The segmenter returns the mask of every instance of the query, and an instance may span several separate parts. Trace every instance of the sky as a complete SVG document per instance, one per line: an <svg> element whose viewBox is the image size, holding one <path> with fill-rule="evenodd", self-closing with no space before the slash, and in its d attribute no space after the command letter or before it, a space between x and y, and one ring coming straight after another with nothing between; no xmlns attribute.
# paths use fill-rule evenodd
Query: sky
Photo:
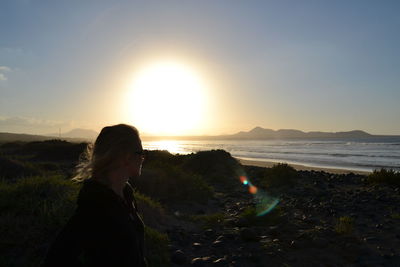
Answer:
<svg viewBox="0 0 400 267"><path fill-rule="evenodd" d="M233 133L259 126L272 129L297 129L305 131L345 131L359 129L374 134L400 135L400 1L381 1L357 0L335 1L234 1L90 1L1 0L0 5L0 132L9 132L42 134L63 132L76 128L99 130L106 125L129 122L148 134L195 135L208 135ZM183 65L201 81L202 101L192 105L195 97L170 95L157 98L157 90L152 93L153 100L131 93L133 81L144 67L168 60ZM190 122L191 108L196 108L201 117ZM158 132L148 125L174 125ZM168 106L181 107L178 113L168 113ZM186 129L176 125L192 125Z"/></svg>

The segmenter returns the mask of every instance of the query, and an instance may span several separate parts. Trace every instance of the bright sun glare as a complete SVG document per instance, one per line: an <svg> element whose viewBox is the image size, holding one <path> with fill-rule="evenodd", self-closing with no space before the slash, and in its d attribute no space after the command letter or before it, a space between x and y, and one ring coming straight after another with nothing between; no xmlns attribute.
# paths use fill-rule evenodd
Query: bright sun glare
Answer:
<svg viewBox="0 0 400 267"><path fill-rule="evenodd" d="M201 80L191 68L183 64L172 62L161 62L149 65L137 73L135 75L131 86L129 100L131 119L134 124L143 132L159 135L175 135L186 134L198 126L201 120L205 102L205 86Z"/></svg>

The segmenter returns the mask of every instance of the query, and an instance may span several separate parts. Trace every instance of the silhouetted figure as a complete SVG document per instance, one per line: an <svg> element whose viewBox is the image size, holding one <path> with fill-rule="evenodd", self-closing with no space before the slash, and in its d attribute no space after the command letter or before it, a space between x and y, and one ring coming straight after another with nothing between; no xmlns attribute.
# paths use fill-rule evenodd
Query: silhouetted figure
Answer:
<svg viewBox="0 0 400 267"><path fill-rule="evenodd" d="M134 180L140 175L144 155L138 131L132 126L121 124L103 128L96 140L93 148L89 147L85 157L78 166L78 171L73 180L84 182L78 197L78 206L74 214L60 233L51 247L44 262L43 266L130 266L147 266L144 257L144 224L138 214L132 188L128 182L129 177Z"/></svg>

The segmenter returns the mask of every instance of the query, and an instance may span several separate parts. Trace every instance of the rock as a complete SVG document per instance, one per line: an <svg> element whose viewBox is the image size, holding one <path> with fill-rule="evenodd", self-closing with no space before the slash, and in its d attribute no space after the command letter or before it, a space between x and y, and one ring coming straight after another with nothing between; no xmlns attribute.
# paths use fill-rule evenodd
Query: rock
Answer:
<svg viewBox="0 0 400 267"><path fill-rule="evenodd" d="M327 239L323 238L315 238L313 241L314 246L318 248L326 248L328 246L329 242Z"/></svg>
<svg viewBox="0 0 400 267"><path fill-rule="evenodd" d="M269 234L273 235L274 236L278 235L279 234L279 230L278 228L280 227L276 226L270 226L269 229Z"/></svg>
<svg viewBox="0 0 400 267"><path fill-rule="evenodd" d="M212 247L215 248L223 247L224 246L224 242L220 240L217 240L212 243Z"/></svg>
<svg viewBox="0 0 400 267"><path fill-rule="evenodd" d="M221 241L225 240L225 239L224 235L221 235L217 237L216 241Z"/></svg>
<svg viewBox="0 0 400 267"><path fill-rule="evenodd" d="M246 218L241 217L241 219L240 217L237 221L237 226L241 227L249 225L249 220Z"/></svg>
<svg viewBox="0 0 400 267"><path fill-rule="evenodd" d="M212 229L207 229L206 231L205 229L204 235L208 237L210 237L214 234L214 230Z"/></svg>
<svg viewBox="0 0 400 267"><path fill-rule="evenodd" d="M202 214L206 214L206 213L203 209L199 209L197 212L197 214L204 215Z"/></svg>
<svg viewBox="0 0 400 267"><path fill-rule="evenodd" d="M376 241L377 239L377 238L373 236L368 236L370 237L366 237L363 239L365 242Z"/></svg>
<svg viewBox="0 0 400 267"><path fill-rule="evenodd" d="M258 236L255 230L251 228L242 228L240 232L240 234L241 238L245 241L258 241Z"/></svg>
<svg viewBox="0 0 400 267"><path fill-rule="evenodd" d="M185 264L187 260L186 256L181 250L177 250L172 254L171 261L174 263L180 265Z"/></svg>
<svg viewBox="0 0 400 267"><path fill-rule="evenodd" d="M199 243L196 242L192 244L192 247L196 249L198 249L202 247L202 245L203 244Z"/></svg>
<svg viewBox="0 0 400 267"><path fill-rule="evenodd" d="M213 264L217 266L227 266L228 264L228 262L225 257L224 258L220 258L214 261Z"/></svg>
<svg viewBox="0 0 400 267"><path fill-rule="evenodd" d="M223 234L224 237L228 239L234 239L236 236L236 234L232 232L227 232Z"/></svg>
<svg viewBox="0 0 400 267"><path fill-rule="evenodd" d="M232 218L228 218L224 220L223 224L227 226L234 226L238 224L238 221L236 219Z"/></svg>
<svg viewBox="0 0 400 267"><path fill-rule="evenodd" d="M196 266L205 266L209 264L207 263L211 263L211 258L209 257L200 257L192 259L191 264L191 265Z"/></svg>
<svg viewBox="0 0 400 267"><path fill-rule="evenodd" d="M192 258L191 265L195 266L199 266L200 267L205 266L205 263L202 258L194 258L193 260Z"/></svg>

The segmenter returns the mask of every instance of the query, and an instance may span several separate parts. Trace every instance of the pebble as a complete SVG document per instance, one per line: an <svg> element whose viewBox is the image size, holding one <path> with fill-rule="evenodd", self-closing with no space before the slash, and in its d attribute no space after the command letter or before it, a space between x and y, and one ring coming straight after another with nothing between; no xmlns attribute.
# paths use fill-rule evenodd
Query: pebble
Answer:
<svg viewBox="0 0 400 267"><path fill-rule="evenodd" d="M373 236L369 236L371 237L365 237L363 240L367 242L373 241L377 240L377 238Z"/></svg>
<svg viewBox="0 0 400 267"><path fill-rule="evenodd" d="M220 258L214 261L213 264L217 266L226 266L228 263L225 257L224 258Z"/></svg>
<svg viewBox="0 0 400 267"><path fill-rule="evenodd" d="M208 237L212 236L214 234L214 230L212 229L207 229L206 231L205 229L204 235Z"/></svg>
<svg viewBox="0 0 400 267"><path fill-rule="evenodd" d="M174 263L180 265L185 264L187 260L186 256L181 250L177 250L172 254L171 261Z"/></svg>
<svg viewBox="0 0 400 267"><path fill-rule="evenodd" d="M221 247L224 245L224 242L220 240L217 240L212 243L212 247L216 248Z"/></svg>
<svg viewBox="0 0 400 267"><path fill-rule="evenodd" d="M202 247L202 245L203 244L199 243L196 242L192 244L192 247L196 249L198 249Z"/></svg>
<svg viewBox="0 0 400 267"><path fill-rule="evenodd" d="M259 239L257 235L257 234L254 229L250 228L242 228L240 232L240 234L241 238L245 241L257 241Z"/></svg>

